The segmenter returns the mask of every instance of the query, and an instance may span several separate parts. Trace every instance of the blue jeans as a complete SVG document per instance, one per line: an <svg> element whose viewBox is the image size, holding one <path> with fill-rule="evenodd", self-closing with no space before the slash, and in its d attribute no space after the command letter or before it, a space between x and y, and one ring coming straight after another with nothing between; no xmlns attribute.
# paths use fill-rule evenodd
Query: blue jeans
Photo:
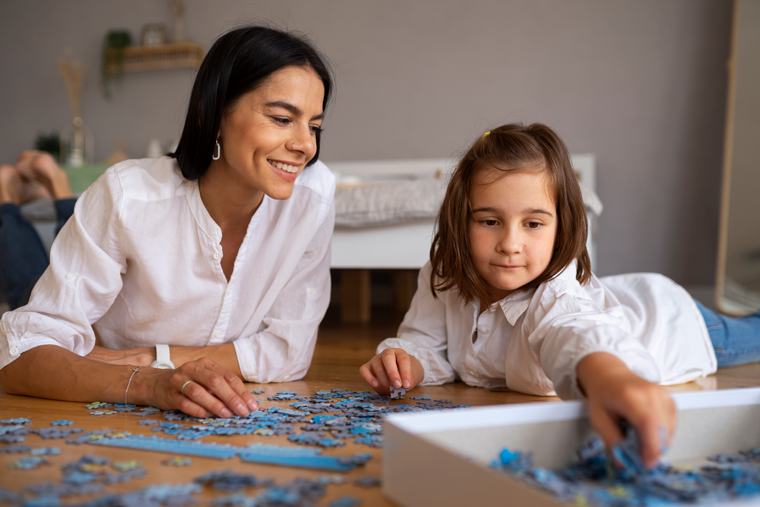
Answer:
<svg viewBox="0 0 760 507"><path fill-rule="evenodd" d="M50 263L44 247L37 233L32 224L22 217L21 211L18 205L10 203L0 204L0 291L11 310L27 304L34 285ZM73 213L76 198L68 198L55 201L54 205L57 218L56 235Z"/></svg>
<svg viewBox="0 0 760 507"><path fill-rule="evenodd" d="M728 317L705 307L700 303L695 301L705 321L715 352L719 368L724 367L760 362L760 311L740 318Z"/></svg>

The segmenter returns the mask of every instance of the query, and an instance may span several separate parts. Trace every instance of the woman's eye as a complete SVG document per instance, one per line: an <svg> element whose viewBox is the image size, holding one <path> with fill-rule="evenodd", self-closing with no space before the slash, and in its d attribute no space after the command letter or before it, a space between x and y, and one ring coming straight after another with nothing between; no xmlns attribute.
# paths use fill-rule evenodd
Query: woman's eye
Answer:
<svg viewBox="0 0 760 507"><path fill-rule="evenodd" d="M325 130L320 126L310 126L310 129L313 134L315 134L323 132Z"/></svg>
<svg viewBox="0 0 760 507"><path fill-rule="evenodd" d="M529 222L526 224L528 228L532 229L536 229L540 227L542 224L538 222Z"/></svg>
<svg viewBox="0 0 760 507"><path fill-rule="evenodd" d="M277 123L282 125L286 125L290 124L291 120L289 118L279 117L273 117L273 120Z"/></svg>

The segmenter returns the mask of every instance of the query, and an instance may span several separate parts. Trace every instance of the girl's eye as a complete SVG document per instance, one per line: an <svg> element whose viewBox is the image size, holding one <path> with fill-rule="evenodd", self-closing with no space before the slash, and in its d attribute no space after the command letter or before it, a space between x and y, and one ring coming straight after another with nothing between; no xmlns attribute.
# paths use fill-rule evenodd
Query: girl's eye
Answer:
<svg viewBox="0 0 760 507"><path fill-rule="evenodd" d="M535 229L539 228L542 224L538 222L529 222L526 224L529 229Z"/></svg>
<svg viewBox="0 0 760 507"><path fill-rule="evenodd" d="M492 227L497 225L498 223L498 221L494 220L484 220L480 222L488 227Z"/></svg>
<svg viewBox="0 0 760 507"><path fill-rule="evenodd" d="M291 120L289 118L281 117L273 117L273 120L277 123L281 125L286 125L290 124Z"/></svg>

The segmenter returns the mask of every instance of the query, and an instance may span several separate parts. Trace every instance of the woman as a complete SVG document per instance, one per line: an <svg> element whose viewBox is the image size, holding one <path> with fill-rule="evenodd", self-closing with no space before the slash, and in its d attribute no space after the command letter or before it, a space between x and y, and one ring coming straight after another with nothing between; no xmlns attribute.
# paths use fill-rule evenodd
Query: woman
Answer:
<svg viewBox="0 0 760 507"><path fill-rule="evenodd" d="M325 166L317 161L322 121L332 86L330 72L317 51L303 38L267 28L248 26L222 35L209 51L196 78L180 143L174 157L126 161L109 169L78 199L73 216L62 229L52 247L50 265L35 286L28 305L3 315L0 326L0 382L8 393L75 401L103 401L140 404L180 410L194 416L246 414L258 406L240 379L257 382L286 381L301 378L309 368L318 326L329 302L329 249L334 220L334 179Z"/></svg>

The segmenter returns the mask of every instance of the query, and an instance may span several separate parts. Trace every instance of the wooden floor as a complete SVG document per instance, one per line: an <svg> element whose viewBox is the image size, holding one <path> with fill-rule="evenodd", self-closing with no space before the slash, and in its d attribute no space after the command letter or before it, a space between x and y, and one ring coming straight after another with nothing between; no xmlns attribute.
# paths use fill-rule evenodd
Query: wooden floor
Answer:
<svg viewBox="0 0 760 507"><path fill-rule="evenodd" d="M108 491L123 492L159 483L184 483L211 470L227 469L284 482L299 476L313 478L323 474L317 471L240 463L237 459L222 461L212 459L192 458L192 465L183 469L160 465L161 461L172 456L160 453L122 449L67 445L61 440L42 440L38 435L27 435L24 444L32 447L59 446L62 454L50 458L50 464L33 470L10 470L7 466L22 455L0 453L0 485L18 492L26 485L44 482L60 482L62 465L86 454L105 456L114 461L138 460L149 471L148 477L108 487ZM321 328L312 366L304 380L284 384L250 385L250 389L265 389L265 394L259 396L263 408L274 406L287 407L290 402L270 402L265 399L280 390L296 391L300 395L310 395L320 389L344 388L351 390L365 390L369 388L358 374L358 367L373 354L375 346L383 339L394 334L402 316L398 313L375 312L370 324L342 324L337 313L331 310ZM53 401L8 395L0 390L0 419L26 417L32 420L32 427L50 427L50 422L60 419L74 420L74 426L88 430L103 429L125 430L137 434L151 434L147 427L137 425L141 419L127 414L96 417L89 415L83 404ZM369 452L375 455L364 468L359 468L346 475L347 484L327 486L327 496L317 503L325 506L333 499L347 495L361 498L365 507L393 505L383 498L380 488L363 489L352 484L354 479L366 475L381 476L382 451L349 443L344 448L324 450L327 455L340 455ZM555 403L557 398L542 398L470 387L457 383L443 386L417 388L413 395L427 395L434 399L444 398L474 406L538 401ZM722 389L737 387L760 386L760 364L721 370L718 374L696 382L668 388L673 391ZM254 442L288 445L286 437L233 436L229 437L208 437L203 440L242 446ZM199 498L201 506L221 494L207 492ZM255 488L247 491L252 497L258 493Z"/></svg>

